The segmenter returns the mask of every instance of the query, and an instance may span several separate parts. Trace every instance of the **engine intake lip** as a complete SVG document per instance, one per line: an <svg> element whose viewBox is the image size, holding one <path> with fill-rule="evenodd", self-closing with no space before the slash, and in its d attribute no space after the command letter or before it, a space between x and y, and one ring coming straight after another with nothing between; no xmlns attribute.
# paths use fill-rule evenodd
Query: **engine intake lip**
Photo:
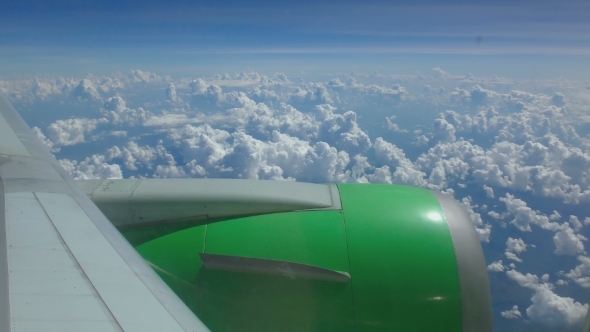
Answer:
<svg viewBox="0 0 590 332"><path fill-rule="evenodd" d="M462 313L462 324L464 332L493 332L493 317L489 282L484 255L479 238L471 220L465 208L450 196L436 191L432 191L439 202L448 225L451 235L456 256L461 293Z"/></svg>

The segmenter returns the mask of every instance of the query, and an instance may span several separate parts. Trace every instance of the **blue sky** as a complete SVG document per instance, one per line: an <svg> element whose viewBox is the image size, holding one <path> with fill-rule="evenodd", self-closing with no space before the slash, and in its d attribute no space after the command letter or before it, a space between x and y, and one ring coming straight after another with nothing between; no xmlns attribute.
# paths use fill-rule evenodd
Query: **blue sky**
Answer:
<svg viewBox="0 0 590 332"><path fill-rule="evenodd" d="M590 55L589 16L590 4L582 1L523 1L516 3L505 1L374 1L369 3L357 1L302 1L291 3L264 1L245 2L237 1L106 1L89 3L74 1L6 1L0 5L0 58L3 64L0 74L45 73L68 72L77 74L100 71L109 72L137 67L154 70L165 68L180 75L188 70L218 72L221 67L229 72L251 68L261 70L289 66L295 71L349 71L385 70L413 72L439 66L485 75L509 73L526 77L588 77L590 67L585 59Z"/></svg>

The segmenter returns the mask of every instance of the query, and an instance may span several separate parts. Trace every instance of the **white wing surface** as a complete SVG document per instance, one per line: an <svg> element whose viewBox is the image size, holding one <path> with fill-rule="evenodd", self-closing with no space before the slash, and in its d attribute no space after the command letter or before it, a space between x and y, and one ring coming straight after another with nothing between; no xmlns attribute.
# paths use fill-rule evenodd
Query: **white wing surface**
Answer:
<svg viewBox="0 0 590 332"><path fill-rule="evenodd" d="M5 98L0 96L0 332L9 331L209 331L200 321L155 273L101 212L77 186L40 142Z"/></svg>

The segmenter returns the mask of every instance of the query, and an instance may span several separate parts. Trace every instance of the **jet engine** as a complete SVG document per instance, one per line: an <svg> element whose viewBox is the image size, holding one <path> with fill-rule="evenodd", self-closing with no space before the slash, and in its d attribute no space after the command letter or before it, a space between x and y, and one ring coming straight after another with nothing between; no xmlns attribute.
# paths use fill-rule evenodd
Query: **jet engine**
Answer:
<svg viewBox="0 0 590 332"><path fill-rule="evenodd" d="M450 196L421 188L397 185L357 184L312 184L272 181L194 179L186 180L131 179L78 181L79 185L167 284L212 331L492 331L492 313L488 278L482 248L469 216L462 206Z"/></svg>

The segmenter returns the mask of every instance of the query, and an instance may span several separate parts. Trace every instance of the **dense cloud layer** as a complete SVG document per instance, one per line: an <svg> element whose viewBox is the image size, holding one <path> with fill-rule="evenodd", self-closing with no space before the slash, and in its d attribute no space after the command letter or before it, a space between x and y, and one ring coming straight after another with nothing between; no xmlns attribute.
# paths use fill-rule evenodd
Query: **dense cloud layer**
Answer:
<svg viewBox="0 0 590 332"><path fill-rule="evenodd" d="M587 307L581 299L558 295L566 287L590 288L590 261L585 250L590 212L582 208L590 203L590 138L574 125L583 118L590 95L586 83L571 81L534 81L456 76L436 67L432 73L400 76L376 74L340 76L324 81L291 78L281 73L269 76L253 72L207 77L174 79L141 70L101 77L71 78L29 78L0 80L0 90L17 106L61 109L30 125L42 142L58 156L63 167L78 179L137 177L219 177L319 182L365 182L412 185L453 193L469 213L488 257L488 271L505 276L505 283L511 287L524 287L530 294L530 302L503 304L496 316L512 324L530 322L558 329L578 326ZM546 275L516 272L527 270L529 260L541 253L541 246L550 247L543 259L562 270L553 274L561 279L552 284ZM579 260L574 265L564 258Z"/></svg>

